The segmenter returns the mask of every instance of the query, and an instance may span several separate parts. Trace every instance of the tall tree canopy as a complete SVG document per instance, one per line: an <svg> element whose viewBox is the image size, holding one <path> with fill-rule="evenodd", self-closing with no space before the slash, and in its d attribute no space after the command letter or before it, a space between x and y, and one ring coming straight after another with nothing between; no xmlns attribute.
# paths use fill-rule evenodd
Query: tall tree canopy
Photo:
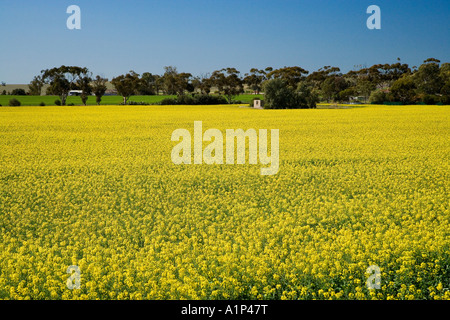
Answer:
<svg viewBox="0 0 450 320"><path fill-rule="evenodd" d="M211 81L214 86L218 89L219 93L225 95L229 104L233 103L232 102L233 97L239 94L244 92L243 81L239 76L240 72L234 68L226 68L214 71L211 76Z"/></svg>
<svg viewBox="0 0 450 320"><path fill-rule="evenodd" d="M64 66L60 66L62 67L43 70L41 72L41 77L43 82L49 84L48 92L59 96L62 105L65 105L67 97L70 91L78 88L77 83L81 78L88 77L89 73L89 69L75 66Z"/></svg>
<svg viewBox="0 0 450 320"><path fill-rule="evenodd" d="M96 97L96 101L97 105L100 105L101 100L107 89L106 82L107 84L108 79L106 78L102 78L101 76L97 75L95 79L92 81L91 85L92 91Z"/></svg>
<svg viewBox="0 0 450 320"><path fill-rule="evenodd" d="M117 90L118 94L123 97L123 104L127 104L127 102L131 96L136 94L139 87L141 83L141 80L138 74L132 70L125 75L121 75L112 79L111 82Z"/></svg>
<svg viewBox="0 0 450 320"><path fill-rule="evenodd" d="M295 67L286 67L274 70L268 73L267 76L268 79L280 79L284 81L290 86L293 88L297 88L298 84L302 81L309 72L306 70L298 66L293 66Z"/></svg>

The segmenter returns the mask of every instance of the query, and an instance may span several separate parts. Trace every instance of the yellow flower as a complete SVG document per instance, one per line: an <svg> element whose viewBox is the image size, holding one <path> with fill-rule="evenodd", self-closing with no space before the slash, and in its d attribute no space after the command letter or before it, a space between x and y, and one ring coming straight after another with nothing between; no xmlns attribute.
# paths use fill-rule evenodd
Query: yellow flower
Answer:
<svg viewBox="0 0 450 320"><path fill-rule="evenodd" d="M441 250L449 246L450 215L446 184L450 108L446 106L367 106L342 110L281 110L268 112L228 106L111 106L60 108L0 108L0 210L2 217L0 228L0 299L330 299L450 299L445 283L436 284L432 279L443 279L448 258ZM190 131L195 120L202 120L204 129L276 128L280 130L280 170L276 176L260 176L260 165L174 165L170 155L175 143L169 138L174 129L185 128ZM381 268L382 289L366 290L367 268L373 264ZM81 289L68 290L66 283L70 275L65 272L69 265L77 265L81 272Z"/></svg>

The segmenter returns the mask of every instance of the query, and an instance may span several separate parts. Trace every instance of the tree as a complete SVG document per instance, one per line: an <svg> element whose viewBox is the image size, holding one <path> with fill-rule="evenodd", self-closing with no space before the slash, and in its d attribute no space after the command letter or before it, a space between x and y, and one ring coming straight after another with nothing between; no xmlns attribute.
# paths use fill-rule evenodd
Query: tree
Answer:
<svg viewBox="0 0 450 320"><path fill-rule="evenodd" d="M193 76L189 73L178 73L177 68L172 66L164 66L165 72L162 77L163 81L162 79L163 90L166 94L171 95L183 95L186 91L193 92L194 88L190 81Z"/></svg>
<svg viewBox="0 0 450 320"><path fill-rule="evenodd" d="M153 74L148 72L144 72L141 77L141 83L138 89L138 93L141 95L155 95L157 91L156 92L156 87L157 75L153 75Z"/></svg>
<svg viewBox="0 0 450 320"><path fill-rule="evenodd" d="M332 100L336 101L338 98L339 92L340 92L348 88L348 84L344 77L335 75L337 76L331 76L327 78L326 79L322 84L321 87L321 91L325 99L329 102Z"/></svg>
<svg viewBox="0 0 450 320"><path fill-rule="evenodd" d="M79 90L82 90L82 92L80 96L83 104L86 105L89 95L91 95L92 91L92 86L91 88L90 82L92 81L91 74L87 74L82 77L79 78L76 84Z"/></svg>
<svg viewBox="0 0 450 320"><path fill-rule="evenodd" d="M289 86L285 80L277 78L277 79L268 80L264 84L265 101L264 108L271 109L285 109L296 108L295 92L293 88Z"/></svg>
<svg viewBox="0 0 450 320"><path fill-rule="evenodd" d="M362 66L358 66L357 70L349 71L344 77L347 81L350 87L355 87L355 91L363 96L366 102L372 91L376 89L388 90L392 83L404 75L408 75L411 74L411 70L407 64L401 64L400 59L396 59L400 62L393 64L377 64L370 67Z"/></svg>
<svg viewBox="0 0 450 320"><path fill-rule="evenodd" d="M101 100L107 89L107 88L106 84L108 80L107 78L103 78L98 75L97 75L95 79L92 81L91 85L92 91L95 95L96 97L96 101L97 105L100 105Z"/></svg>
<svg viewBox="0 0 450 320"><path fill-rule="evenodd" d="M189 73L179 73L175 78L175 92L178 96L182 95L187 91L191 93L194 91L194 87L191 83L190 80L193 76Z"/></svg>
<svg viewBox="0 0 450 320"><path fill-rule="evenodd" d="M300 108L316 108L316 105L318 101L319 103L319 99L318 95L312 87L313 86L309 84L305 81L303 81L299 83L296 93L297 95L297 100Z"/></svg>
<svg viewBox="0 0 450 320"><path fill-rule="evenodd" d="M445 82L449 80L450 80L450 63L443 63L440 68L440 75L441 79Z"/></svg>
<svg viewBox="0 0 450 320"><path fill-rule="evenodd" d="M362 78L358 80L356 88L358 93L362 95L364 98L365 103L367 103L367 101L371 93L375 88L375 85L368 79L367 79Z"/></svg>
<svg viewBox="0 0 450 320"><path fill-rule="evenodd" d="M395 81L405 74L410 74L411 70L407 64L402 64L400 62L393 64L376 64L369 68L362 69L358 71L358 74L365 77L374 84L377 88L383 87L387 87L391 85Z"/></svg>
<svg viewBox="0 0 450 320"><path fill-rule="evenodd" d="M393 101L403 102L401 103L406 104L413 102L414 99L416 86L414 81L411 76L404 76L393 83L393 84L390 90Z"/></svg>
<svg viewBox="0 0 450 320"><path fill-rule="evenodd" d="M73 89L76 85L76 82L81 78L87 76L89 72L87 68L83 68L75 66L64 66L60 66L62 67L43 70L41 71L42 77L42 81L49 84L48 92L55 95L59 96L62 105L65 105L66 101L69 91Z"/></svg>
<svg viewBox="0 0 450 320"><path fill-rule="evenodd" d="M162 91L164 92L164 80L163 76L157 75L155 75L156 80L155 81L155 87L156 95L159 95L159 92Z"/></svg>
<svg viewBox="0 0 450 320"><path fill-rule="evenodd" d="M337 100L340 102L349 102L351 97L355 96L356 94L356 88L354 87L350 87L346 89L341 91L340 91L337 97Z"/></svg>
<svg viewBox="0 0 450 320"><path fill-rule="evenodd" d="M123 104L127 104L128 99L133 95L135 95L140 85L140 79L138 74L131 70L130 72L125 75L121 75L112 79L111 83L113 84L117 91L123 98Z"/></svg>
<svg viewBox="0 0 450 320"><path fill-rule="evenodd" d="M297 89L295 89L290 86L286 80L277 78L277 79L268 80L264 83L265 101L265 108L270 109L287 109L310 108L315 108L318 101L318 97L311 88L312 87L305 82L300 82Z"/></svg>
<svg viewBox="0 0 450 320"><path fill-rule="evenodd" d="M233 97L240 94L244 92L243 85L243 80L239 77L240 72L234 68L225 68L223 69L214 71L211 76L211 81L214 86L218 89L219 93L224 95L227 99L228 103L231 104Z"/></svg>
<svg viewBox="0 0 450 320"><path fill-rule="evenodd" d="M165 72L163 76L162 75L163 81L163 91L168 95L175 95L177 91L177 80L178 72L176 67L171 66L168 66L164 67Z"/></svg>
<svg viewBox="0 0 450 320"><path fill-rule="evenodd" d="M441 94L445 96L449 96L450 98L450 63L444 63L441 65L440 72L440 78L442 82Z"/></svg>
<svg viewBox="0 0 450 320"><path fill-rule="evenodd" d="M374 104L382 104L387 101L389 100L388 95L388 93L384 90L380 89L376 89L378 90L373 91L370 96L369 99L369 103Z"/></svg>
<svg viewBox="0 0 450 320"><path fill-rule="evenodd" d="M32 95L41 95L42 88L44 84L43 81L42 77L39 75L37 76L35 76L28 86L29 88L29 94Z"/></svg>
<svg viewBox="0 0 450 320"><path fill-rule="evenodd" d="M324 66L324 67L319 69L319 70L313 72L306 77L306 81L312 85L316 90L320 90L322 85L324 81L330 77L338 76L342 76L342 75L339 68L335 67L328 66Z"/></svg>
<svg viewBox="0 0 450 320"><path fill-rule="evenodd" d="M434 95L440 92L443 83L440 75L439 60L433 58L429 58L420 66L414 76L415 83L417 87L418 93L429 95Z"/></svg>
<svg viewBox="0 0 450 320"><path fill-rule="evenodd" d="M302 68L297 66L293 67L286 67L275 70L272 71L267 74L267 78L270 79L281 79L285 81L288 85L295 89L298 85L300 81L302 81L309 72Z"/></svg>
<svg viewBox="0 0 450 320"><path fill-rule="evenodd" d="M193 77L190 83L191 83L192 87L193 94L194 94L199 91L202 83L202 80L197 76L198 77Z"/></svg>
<svg viewBox="0 0 450 320"><path fill-rule="evenodd" d="M262 86L262 84L266 79L267 81L267 74L265 70L259 70L255 68L251 68L249 74L245 74L245 78L243 79L244 83L250 87L253 91L255 94L259 94L261 90ZM268 70L268 68L265 69Z"/></svg>
<svg viewBox="0 0 450 320"><path fill-rule="evenodd" d="M197 87L200 91L203 94L208 96L211 91L211 89L213 85L213 82L210 75L208 74L203 74L196 78L197 80ZM195 81L194 84L195 86Z"/></svg>

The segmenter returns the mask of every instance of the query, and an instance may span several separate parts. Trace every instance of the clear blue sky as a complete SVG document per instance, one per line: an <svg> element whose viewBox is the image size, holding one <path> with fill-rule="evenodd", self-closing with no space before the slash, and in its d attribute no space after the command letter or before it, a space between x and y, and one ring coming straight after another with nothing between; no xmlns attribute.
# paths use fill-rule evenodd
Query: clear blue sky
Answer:
<svg viewBox="0 0 450 320"><path fill-rule="evenodd" d="M280 67L298 65L312 72L326 65L338 66L344 73L359 64L394 63L398 57L411 66L420 65L425 58L434 57L444 62L450 62L450 0L282 0L278 1L258 0L124 0L109 1L99 0L0 0L1 43L0 48L0 80L10 84L27 83L43 69L64 65L86 66L94 73L110 78L133 70L139 73L147 72L162 74L165 66L176 66L179 71L198 75L226 67L234 67L246 74L250 68ZM374 4L381 8L382 30L370 30L366 28L367 7ZM67 6L77 4L81 9L81 30L70 30L66 28Z"/></svg>

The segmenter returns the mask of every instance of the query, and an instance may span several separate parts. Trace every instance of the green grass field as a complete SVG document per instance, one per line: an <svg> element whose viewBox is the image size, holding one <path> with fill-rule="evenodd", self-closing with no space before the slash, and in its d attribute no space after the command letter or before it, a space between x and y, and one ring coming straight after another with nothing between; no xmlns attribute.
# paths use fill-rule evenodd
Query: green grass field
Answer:
<svg viewBox="0 0 450 320"><path fill-rule="evenodd" d="M0 95L0 105L5 106L9 106L9 100L15 98L20 101L22 106L39 106L41 102L44 102L46 106L50 106L55 105L55 100L59 99L58 96L24 96L4 95ZM129 101L138 102L145 102L151 104L155 104L166 98L174 97L175 96L160 95L156 96L132 96ZM102 99L101 105L119 105L124 99L120 96L103 96ZM247 94L236 96L235 100L239 100L246 103L252 100L257 95ZM66 104L82 105L81 98L78 96L71 96L67 98ZM95 96L90 96L88 99L87 105L96 105Z"/></svg>

